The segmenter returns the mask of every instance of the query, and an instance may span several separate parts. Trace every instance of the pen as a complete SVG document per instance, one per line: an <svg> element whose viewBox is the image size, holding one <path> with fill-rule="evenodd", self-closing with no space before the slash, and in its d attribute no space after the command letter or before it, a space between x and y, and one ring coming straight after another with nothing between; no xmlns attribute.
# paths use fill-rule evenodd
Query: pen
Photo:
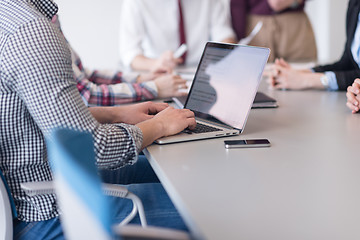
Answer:
<svg viewBox="0 0 360 240"><path fill-rule="evenodd" d="M175 51L173 56L175 57L173 58L180 58L187 50L187 45L185 44L183 44Z"/></svg>

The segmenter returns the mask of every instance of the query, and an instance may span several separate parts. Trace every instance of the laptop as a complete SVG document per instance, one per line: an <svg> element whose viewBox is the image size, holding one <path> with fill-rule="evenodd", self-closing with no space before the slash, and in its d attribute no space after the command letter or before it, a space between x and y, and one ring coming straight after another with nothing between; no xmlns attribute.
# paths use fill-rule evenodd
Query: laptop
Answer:
<svg viewBox="0 0 360 240"><path fill-rule="evenodd" d="M268 59L270 51L268 48L255 47L242 45L208 42L205 47L184 106L184 108L192 110L195 114L197 125L194 131L187 129L176 135L161 138L155 141L157 144L164 144L220 137L239 135L243 130L259 85L262 78L262 74Z"/></svg>

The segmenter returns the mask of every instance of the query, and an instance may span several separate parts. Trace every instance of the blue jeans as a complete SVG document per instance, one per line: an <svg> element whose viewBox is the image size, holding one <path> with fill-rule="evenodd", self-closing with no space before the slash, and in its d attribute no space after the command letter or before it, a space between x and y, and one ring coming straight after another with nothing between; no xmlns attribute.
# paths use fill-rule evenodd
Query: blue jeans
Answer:
<svg viewBox="0 0 360 240"><path fill-rule="evenodd" d="M112 171L108 170L101 170L100 173L104 182L119 184L129 184L125 186L140 198L143 203L147 221L149 225L184 230L188 231L186 226L160 183L158 183L158 179L152 169L147 160L144 156L140 156L138 162L134 165ZM42 239L65 239L59 217L45 221L35 222L26 222L14 220L14 239L29 239L33 240ZM115 223L119 223L123 219L132 211L132 200L109 197L109 201L114 210L113 218ZM130 223L140 223L139 216L136 216Z"/></svg>

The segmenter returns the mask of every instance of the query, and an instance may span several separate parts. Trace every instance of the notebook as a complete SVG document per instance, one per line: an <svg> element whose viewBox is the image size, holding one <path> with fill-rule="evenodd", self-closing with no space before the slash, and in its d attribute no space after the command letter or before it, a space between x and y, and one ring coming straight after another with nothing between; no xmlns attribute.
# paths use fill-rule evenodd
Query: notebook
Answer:
<svg viewBox="0 0 360 240"><path fill-rule="evenodd" d="M196 140L219 137L231 136L240 134L243 130L262 76L263 71L268 59L270 51L268 48L255 47L242 45L208 42L205 47L184 106L184 108L192 110L195 114L198 128L194 131L187 130L175 135L161 138L155 141L157 144L163 144Z"/></svg>
<svg viewBox="0 0 360 240"><path fill-rule="evenodd" d="M255 96L255 97L254 101L252 105L252 109L259 108L277 108L278 106L276 99L273 98L269 96L262 92L260 92L258 91ZM176 103L176 104L179 108L183 108L185 104L187 98L187 94L186 96L174 97L173 96L172 101Z"/></svg>
<svg viewBox="0 0 360 240"><path fill-rule="evenodd" d="M277 101L273 98L261 92L257 92L252 106L253 109L260 108L277 108L278 106Z"/></svg>

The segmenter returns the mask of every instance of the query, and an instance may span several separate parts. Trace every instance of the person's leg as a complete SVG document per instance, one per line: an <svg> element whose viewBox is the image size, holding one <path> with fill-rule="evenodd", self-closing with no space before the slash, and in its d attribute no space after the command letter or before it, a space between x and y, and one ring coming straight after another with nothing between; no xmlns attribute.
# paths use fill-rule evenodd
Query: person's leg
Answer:
<svg viewBox="0 0 360 240"><path fill-rule="evenodd" d="M188 229L165 191L160 183L148 183L146 184L135 184L127 185L126 187L140 198L144 206L145 214L148 224L154 226L188 231ZM64 240L64 236L62 227L59 218L55 218L46 221L34 222L29 223L16 220L14 222L14 239L24 240L29 239L35 240L39 239L48 240L46 239ZM131 212L133 206L131 200L113 197L109 197L110 203L108 204L112 204L114 224L119 223ZM134 224L140 224L139 216L137 216L130 222Z"/></svg>
<svg viewBox="0 0 360 240"><path fill-rule="evenodd" d="M35 240L39 239L44 240L61 240L65 239L59 218L58 217L46 221L32 222L25 222L17 220L14 220L14 239L19 240L29 240L27 239Z"/></svg>
<svg viewBox="0 0 360 240"><path fill-rule="evenodd" d="M137 195L141 200L144 206L145 215L148 223L148 225L161 227L182 230L189 231L185 224L166 192L160 183L148 183L146 184L133 184L126 186L129 190L131 192ZM131 200L125 199L120 199L112 197L109 197L114 207L114 219L115 223L119 223L131 212L132 208L132 204ZM138 214L130 223L140 224L140 220Z"/></svg>
<svg viewBox="0 0 360 240"><path fill-rule="evenodd" d="M99 172L102 179L105 183L122 184L150 183L158 183L159 180L150 165L148 161L144 155L140 155L137 162L133 165L131 165L115 170L100 170Z"/></svg>

